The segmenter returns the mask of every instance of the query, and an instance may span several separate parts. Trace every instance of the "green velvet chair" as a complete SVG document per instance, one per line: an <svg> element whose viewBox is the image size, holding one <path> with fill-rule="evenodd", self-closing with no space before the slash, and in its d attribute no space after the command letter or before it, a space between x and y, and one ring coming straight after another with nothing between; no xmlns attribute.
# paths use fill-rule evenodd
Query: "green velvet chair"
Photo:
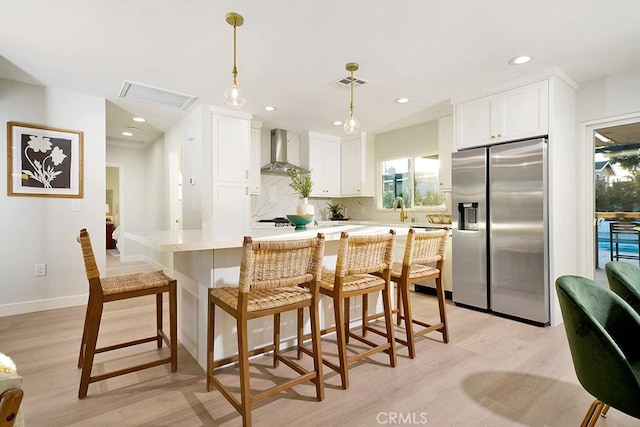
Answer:
<svg viewBox="0 0 640 427"><path fill-rule="evenodd" d="M556 287L570 349L576 374L583 387L596 398L589 409L581 425L586 426L593 426L607 404L633 417L640 419L640 339L640 316L616 294L588 279L576 276L561 276L556 281Z"/></svg>
<svg viewBox="0 0 640 427"><path fill-rule="evenodd" d="M640 314L640 267L626 262L613 261L606 264L605 269L609 284L610 289L616 293L630 305L636 312Z"/></svg>

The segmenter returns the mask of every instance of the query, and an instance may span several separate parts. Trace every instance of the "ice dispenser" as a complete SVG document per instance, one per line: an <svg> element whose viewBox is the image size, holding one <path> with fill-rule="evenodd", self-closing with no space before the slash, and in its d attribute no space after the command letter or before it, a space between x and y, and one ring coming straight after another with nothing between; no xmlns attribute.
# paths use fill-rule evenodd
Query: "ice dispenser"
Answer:
<svg viewBox="0 0 640 427"><path fill-rule="evenodd" d="M479 230L478 217L478 202L462 202L458 204L458 214L459 218L458 225L459 230L466 230L477 231Z"/></svg>

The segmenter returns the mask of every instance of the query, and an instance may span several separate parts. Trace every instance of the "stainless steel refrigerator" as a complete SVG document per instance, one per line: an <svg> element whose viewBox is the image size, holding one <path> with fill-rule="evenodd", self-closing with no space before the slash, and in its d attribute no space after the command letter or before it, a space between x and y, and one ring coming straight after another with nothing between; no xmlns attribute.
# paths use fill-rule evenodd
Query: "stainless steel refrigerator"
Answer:
<svg viewBox="0 0 640 427"><path fill-rule="evenodd" d="M547 141L542 138L528 140L460 151L452 154L453 217L452 276L453 300L456 304L489 311L541 325L549 324L550 317L549 298L547 179Z"/></svg>

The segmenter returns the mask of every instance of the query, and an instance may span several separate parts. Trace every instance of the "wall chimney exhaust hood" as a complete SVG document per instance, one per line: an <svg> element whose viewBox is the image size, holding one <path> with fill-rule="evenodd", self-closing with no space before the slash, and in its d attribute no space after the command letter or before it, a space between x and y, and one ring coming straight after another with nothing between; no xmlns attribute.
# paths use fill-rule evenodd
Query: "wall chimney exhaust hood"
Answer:
<svg viewBox="0 0 640 427"><path fill-rule="evenodd" d="M306 174L311 173L306 169L287 162L287 131L282 129L273 129L271 132L271 162L265 165L261 169L261 174L288 175L290 171L294 170L299 174Z"/></svg>

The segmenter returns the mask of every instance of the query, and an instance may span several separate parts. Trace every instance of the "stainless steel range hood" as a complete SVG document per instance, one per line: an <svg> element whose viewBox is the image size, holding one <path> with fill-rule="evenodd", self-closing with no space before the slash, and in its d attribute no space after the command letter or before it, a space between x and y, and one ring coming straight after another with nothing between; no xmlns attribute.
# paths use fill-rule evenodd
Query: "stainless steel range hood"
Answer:
<svg viewBox="0 0 640 427"><path fill-rule="evenodd" d="M290 171L294 170L301 174L306 174L311 173L306 169L287 162L287 131L282 129L273 129L271 132L271 162L265 165L261 169L261 174L288 175Z"/></svg>

